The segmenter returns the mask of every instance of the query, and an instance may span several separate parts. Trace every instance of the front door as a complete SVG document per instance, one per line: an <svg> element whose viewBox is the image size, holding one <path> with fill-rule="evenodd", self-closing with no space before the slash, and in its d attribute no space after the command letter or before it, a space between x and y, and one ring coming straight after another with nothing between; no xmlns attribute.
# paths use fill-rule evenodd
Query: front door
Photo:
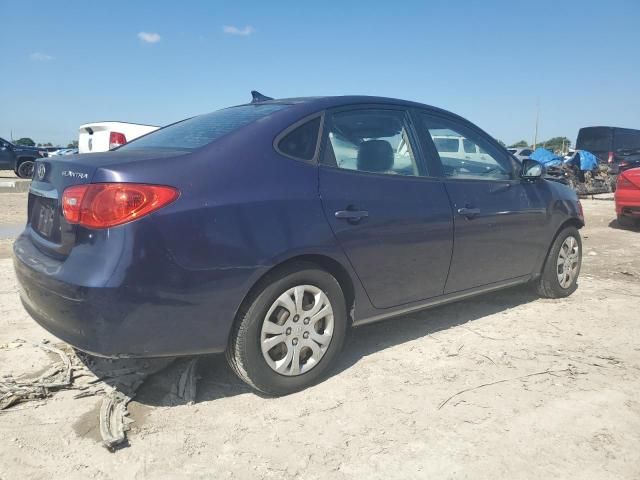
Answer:
<svg viewBox="0 0 640 480"><path fill-rule="evenodd" d="M454 216L454 253L444 293L451 293L529 275L533 272L537 261L546 245L549 217L546 211L550 190L544 181L529 183L521 181L514 161L507 153L502 151L488 135L458 120L421 113L420 128L439 163L440 173L450 199ZM450 156L439 138L458 138L469 155L463 158Z"/></svg>
<svg viewBox="0 0 640 480"><path fill-rule="evenodd" d="M0 139L0 169L13 169L14 167L13 163L14 155L12 150L10 144L1 138Z"/></svg>
<svg viewBox="0 0 640 480"><path fill-rule="evenodd" d="M373 305L377 308L387 308L443 294L452 252L452 214L445 187L441 181L426 176L426 170L412 140L410 120L406 111L379 107L344 110L327 115L326 131L319 175L321 196L325 213L333 231L360 279Z"/></svg>

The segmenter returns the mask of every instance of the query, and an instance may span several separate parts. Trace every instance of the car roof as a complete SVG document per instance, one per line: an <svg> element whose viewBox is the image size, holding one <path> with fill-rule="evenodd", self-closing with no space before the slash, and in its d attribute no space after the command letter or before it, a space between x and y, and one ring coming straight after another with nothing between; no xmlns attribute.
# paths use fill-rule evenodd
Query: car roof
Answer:
<svg viewBox="0 0 640 480"><path fill-rule="evenodd" d="M276 99L266 100L253 103L248 103L244 105L257 104L286 104L294 106L305 107L310 110L319 110L344 106L363 104L384 104L402 106L409 108L418 108L434 110L450 115L458 116L448 111L429 105L417 102L388 97L359 95L346 95L342 96L327 96L299 97Z"/></svg>

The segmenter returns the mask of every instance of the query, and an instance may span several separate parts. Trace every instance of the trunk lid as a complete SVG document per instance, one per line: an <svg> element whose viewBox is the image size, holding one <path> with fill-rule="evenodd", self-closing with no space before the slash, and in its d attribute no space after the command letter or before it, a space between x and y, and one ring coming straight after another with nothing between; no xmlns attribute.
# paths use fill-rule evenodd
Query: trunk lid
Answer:
<svg viewBox="0 0 640 480"><path fill-rule="evenodd" d="M640 188L640 168L635 168L624 171L621 175L622 175L626 178L634 185L639 188Z"/></svg>
<svg viewBox="0 0 640 480"><path fill-rule="evenodd" d="M66 257L76 243L77 226L66 222L62 210L62 194L68 186L90 183L100 169L117 169L128 163L146 160L151 160L170 155L175 155L175 152L142 151L130 152L117 152L48 157L36 160L32 183L29 190L28 203L28 218L26 232L41 251L56 257Z"/></svg>

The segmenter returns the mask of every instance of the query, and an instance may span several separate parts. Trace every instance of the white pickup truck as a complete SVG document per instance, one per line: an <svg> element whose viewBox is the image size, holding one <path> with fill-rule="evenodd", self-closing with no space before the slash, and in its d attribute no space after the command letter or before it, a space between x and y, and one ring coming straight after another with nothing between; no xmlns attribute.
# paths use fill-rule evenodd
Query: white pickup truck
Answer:
<svg viewBox="0 0 640 480"><path fill-rule="evenodd" d="M156 130L161 127L155 126L123 122L107 121L103 122L88 123L80 126L79 130L78 149L80 154L85 153L104 152L124 144L136 138Z"/></svg>

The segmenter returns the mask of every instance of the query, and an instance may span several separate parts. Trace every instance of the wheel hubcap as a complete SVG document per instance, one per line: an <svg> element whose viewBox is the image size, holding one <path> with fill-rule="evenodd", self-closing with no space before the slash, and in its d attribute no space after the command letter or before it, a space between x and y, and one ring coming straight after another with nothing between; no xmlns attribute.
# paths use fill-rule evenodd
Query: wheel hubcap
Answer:
<svg viewBox="0 0 640 480"><path fill-rule="evenodd" d="M334 319L332 307L326 294L320 289L311 285L301 285L289 289L277 298L268 311L262 325L260 341L263 356L268 365L276 372L289 377L306 373L317 365L328 349L334 330ZM302 317L303 321L299 322Z"/></svg>
<svg viewBox="0 0 640 480"><path fill-rule="evenodd" d="M557 261L557 276L560 286L565 289L570 287L573 283L577 276L578 272L580 258L580 254L578 242L573 236L569 236L563 242L559 251Z"/></svg>

